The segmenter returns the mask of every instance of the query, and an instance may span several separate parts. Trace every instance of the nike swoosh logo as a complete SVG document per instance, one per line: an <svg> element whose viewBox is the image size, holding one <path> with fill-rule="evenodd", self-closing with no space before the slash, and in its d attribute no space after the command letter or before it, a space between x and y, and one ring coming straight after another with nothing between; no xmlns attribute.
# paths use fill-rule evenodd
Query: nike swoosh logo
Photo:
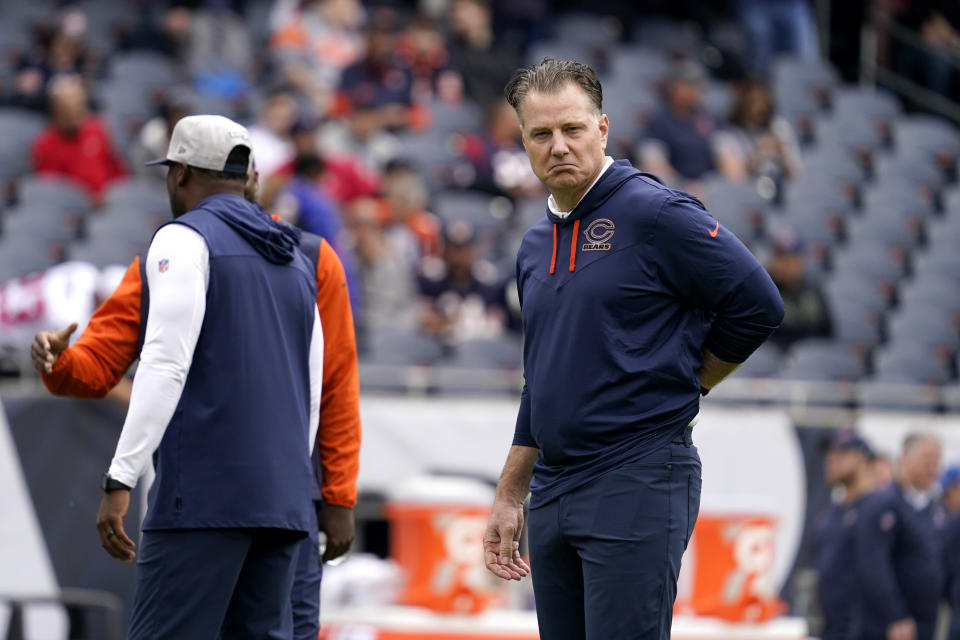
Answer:
<svg viewBox="0 0 960 640"><path fill-rule="evenodd" d="M717 221L717 225L716 226L713 230L708 233L712 237L716 237L719 229L719 221Z"/></svg>

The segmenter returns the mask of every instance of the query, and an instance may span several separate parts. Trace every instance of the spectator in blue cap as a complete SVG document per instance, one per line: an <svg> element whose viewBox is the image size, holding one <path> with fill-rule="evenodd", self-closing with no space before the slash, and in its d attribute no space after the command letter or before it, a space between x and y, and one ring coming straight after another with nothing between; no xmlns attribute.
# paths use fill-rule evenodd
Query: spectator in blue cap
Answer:
<svg viewBox="0 0 960 640"><path fill-rule="evenodd" d="M854 531L862 501L875 487L871 466L873 451L867 442L854 431L845 429L837 432L832 439L827 450L825 474L828 486L842 489L842 498L834 502L819 518L816 534L818 585L818 597L825 624L820 637L824 640L851 638L853 631L852 611L857 600L857 587L856 576L850 569L850 559L853 555L855 540Z"/></svg>
<svg viewBox="0 0 960 640"><path fill-rule="evenodd" d="M810 268L806 252L806 244L802 236L793 229L786 228L779 231L775 236L771 255L767 263L767 270L777 287L784 302L785 314L781 325L769 339L783 350L801 339L832 336L832 328L828 305L819 282Z"/></svg>

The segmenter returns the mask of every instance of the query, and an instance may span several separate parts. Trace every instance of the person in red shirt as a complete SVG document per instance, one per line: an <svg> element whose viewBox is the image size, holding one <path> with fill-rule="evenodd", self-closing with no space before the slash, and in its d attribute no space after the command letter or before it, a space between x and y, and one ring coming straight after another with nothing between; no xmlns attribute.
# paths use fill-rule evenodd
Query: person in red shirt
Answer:
<svg viewBox="0 0 960 640"><path fill-rule="evenodd" d="M317 510L318 528L328 536L323 561L335 559L348 551L355 534L353 511L356 502L361 428L359 409L359 383L355 331L344 269L337 255L325 240L321 240L315 254L307 256L316 264L317 300L324 340L322 407L316 443L322 473L321 500ZM140 257L135 257L115 291L96 311L82 334L73 345L68 346L75 323L59 331L40 332L36 335L31 350L31 356L48 390L55 395L83 398L102 398L116 386L132 363L138 358L141 321L141 280ZM317 638L319 618L319 570L302 572L298 565L293 596L295 638ZM245 190L245 197L251 201L258 188L258 175L254 170ZM312 592L306 581L317 580Z"/></svg>
<svg viewBox="0 0 960 640"><path fill-rule="evenodd" d="M49 104L52 124L39 134L32 145L32 157L35 172L41 175L56 175L73 179L85 187L89 192L95 204L99 204L103 193L110 182L128 175L124 162L112 143L106 124L102 119L89 113L87 105L87 94L80 76L65 75L54 78L50 83Z"/></svg>

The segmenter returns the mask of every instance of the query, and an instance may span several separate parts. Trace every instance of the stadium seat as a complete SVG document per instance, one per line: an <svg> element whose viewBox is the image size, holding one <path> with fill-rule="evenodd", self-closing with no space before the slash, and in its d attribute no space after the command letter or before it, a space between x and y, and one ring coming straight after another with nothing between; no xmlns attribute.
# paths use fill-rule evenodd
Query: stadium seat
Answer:
<svg viewBox="0 0 960 640"><path fill-rule="evenodd" d="M894 133L897 154L922 154L943 172L948 181L956 178L958 153L960 155L960 133L952 126L945 121L933 116L920 115L904 116L897 121Z"/></svg>
<svg viewBox="0 0 960 640"><path fill-rule="evenodd" d="M770 378L775 376L780 369L783 361L783 353L775 346L768 342L760 346L732 375L738 378Z"/></svg>
<svg viewBox="0 0 960 640"><path fill-rule="evenodd" d="M522 360L522 347L520 339L510 336L505 336L498 339L464 341L455 346L453 356L449 361L450 365L463 368L520 370Z"/></svg>
<svg viewBox="0 0 960 640"><path fill-rule="evenodd" d="M785 365L778 376L783 379L813 381L818 380L844 382L856 382L867 372L860 352L850 345L831 340L811 339L802 341L793 345L784 358Z"/></svg>
<svg viewBox="0 0 960 640"><path fill-rule="evenodd" d="M801 96L824 111L832 105L832 96L838 84L837 74L829 64L823 61L809 62L787 56L775 59L772 65L772 82L777 102L784 105Z"/></svg>
<svg viewBox="0 0 960 640"><path fill-rule="evenodd" d="M608 47L619 40L624 28L619 19L613 16L582 12L566 12L553 19L553 38L565 42L570 42L593 48L603 48Z"/></svg>
<svg viewBox="0 0 960 640"><path fill-rule="evenodd" d="M363 353L363 359L368 362L381 365L410 366L429 366L435 364L444 357L444 348L435 338L419 334L411 334L391 332L381 332L372 335L369 342L369 348Z"/></svg>
<svg viewBox="0 0 960 640"><path fill-rule="evenodd" d="M3 142L0 146L0 180L17 177L26 173L31 170L31 157L29 151L33 141L45 127L46 121L42 116L34 112L17 108L5 107L0 109L0 138Z"/></svg>
<svg viewBox="0 0 960 640"><path fill-rule="evenodd" d="M19 180L17 189L19 202L24 206L33 207L47 207L64 210L71 210L82 212L89 210L90 206L89 195L80 185L68 179L45 175L43 176L28 176Z"/></svg>
<svg viewBox="0 0 960 640"><path fill-rule="evenodd" d="M148 90L159 87L168 87L174 85L181 79L176 66L169 58L157 53L141 50L115 54L110 61L108 75L115 86L122 86L144 90Z"/></svg>
<svg viewBox="0 0 960 640"><path fill-rule="evenodd" d="M834 111L837 117L841 121L861 120L866 116L872 123L885 148L893 144L893 124L902 112L902 108L898 101L893 96L880 91L858 87L842 87L836 89L834 93Z"/></svg>
<svg viewBox="0 0 960 640"><path fill-rule="evenodd" d="M60 256L55 255L57 248L45 242L36 240L28 242L21 238L5 238L0 241L0 282L24 276L30 273L42 270L56 263Z"/></svg>
<svg viewBox="0 0 960 640"><path fill-rule="evenodd" d="M879 352L875 360L875 374L872 379L876 382L916 384L925 385L939 385L948 382L951 378L950 368L933 360L912 348L903 348L896 346Z"/></svg>
<svg viewBox="0 0 960 640"><path fill-rule="evenodd" d="M611 91L614 86L628 90L627 95L631 97L641 93L656 95L668 71L669 63L663 53L642 43L638 45L620 45L610 51L608 70L602 79L605 90L608 86L612 89L604 91L609 95L620 95Z"/></svg>
<svg viewBox="0 0 960 640"><path fill-rule="evenodd" d="M3 223L2 234L5 239L29 242L33 238L49 242L68 244L81 236L84 224L83 216L79 212L36 204L31 205L23 204L5 212Z"/></svg>
<svg viewBox="0 0 960 640"><path fill-rule="evenodd" d="M696 30L691 28L688 23L661 17L647 17L636 21L631 27L631 38L634 43L661 51L672 56L694 56L702 46Z"/></svg>
<svg viewBox="0 0 960 640"><path fill-rule="evenodd" d="M748 244L762 237L765 232L766 222L765 209L768 201L759 194L751 183L743 184L720 179L708 180L704 185L704 203L707 209L727 228Z"/></svg>
<svg viewBox="0 0 960 640"><path fill-rule="evenodd" d="M170 211L169 197L163 182L147 178L132 178L132 179L114 182L108 187L104 200L104 207L112 209L128 209L132 215L139 213L150 216L157 215L169 215Z"/></svg>
<svg viewBox="0 0 960 640"><path fill-rule="evenodd" d="M483 127L484 119L478 107L470 102L457 105L451 105L442 101L432 101L427 106L430 116L430 125L431 135L442 136L453 133L479 132Z"/></svg>
<svg viewBox="0 0 960 640"><path fill-rule="evenodd" d="M475 177L475 171L471 163L458 155L458 136L454 134L448 135L438 135L432 132L416 133L411 132L398 137L396 159L407 161L417 168L422 174L432 192L444 188L470 185Z"/></svg>
<svg viewBox="0 0 960 640"><path fill-rule="evenodd" d="M477 229L487 229L495 227L505 227L512 214L513 206L509 199L502 196L494 196L487 193L473 190L448 190L439 192L434 196L432 209L443 221L448 222L454 220L466 220L472 223Z"/></svg>
<svg viewBox="0 0 960 640"><path fill-rule="evenodd" d="M149 240L137 242L111 236L96 236L83 241L71 244L68 248L69 259L90 263L102 268L109 265L122 264L127 264L148 248Z"/></svg>
<svg viewBox="0 0 960 640"><path fill-rule="evenodd" d="M960 279L960 254L956 249L956 245L933 244L927 251L916 255L913 262L913 272L915 278L925 277L929 274L935 276L945 276Z"/></svg>
<svg viewBox="0 0 960 640"><path fill-rule="evenodd" d="M960 344L960 327L958 323L959 318L936 302L916 302L908 306L904 305L890 318L889 333L891 344L923 344L943 348L951 352L956 351Z"/></svg>

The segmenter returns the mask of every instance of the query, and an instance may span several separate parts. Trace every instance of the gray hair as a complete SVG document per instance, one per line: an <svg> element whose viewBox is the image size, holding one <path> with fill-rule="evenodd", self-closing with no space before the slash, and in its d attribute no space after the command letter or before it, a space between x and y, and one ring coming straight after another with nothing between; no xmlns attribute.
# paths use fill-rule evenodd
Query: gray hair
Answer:
<svg viewBox="0 0 960 640"><path fill-rule="evenodd" d="M568 83L573 83L583 89L598 112L602 112L602 86L594 70L588 65L577 61L552 58L544 58L540 63L529 67L520 68L515 71L504 89L504 95L522 121L521 105L528 92L535 91L550 94L558 92Z"/></svg>

